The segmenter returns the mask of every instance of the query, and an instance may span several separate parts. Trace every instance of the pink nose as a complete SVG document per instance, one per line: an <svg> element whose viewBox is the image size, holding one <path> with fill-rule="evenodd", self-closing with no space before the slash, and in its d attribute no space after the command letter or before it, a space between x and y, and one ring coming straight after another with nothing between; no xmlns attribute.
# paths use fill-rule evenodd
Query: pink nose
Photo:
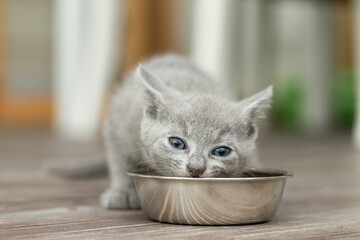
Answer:
<svg viewBox="0 0 360 240"><path fill-rule="evenodd" d="M199 176L205 172L205 168L198 168L187 165L187 168L189 172L191 177L196 178L201 177Z"/></svg>

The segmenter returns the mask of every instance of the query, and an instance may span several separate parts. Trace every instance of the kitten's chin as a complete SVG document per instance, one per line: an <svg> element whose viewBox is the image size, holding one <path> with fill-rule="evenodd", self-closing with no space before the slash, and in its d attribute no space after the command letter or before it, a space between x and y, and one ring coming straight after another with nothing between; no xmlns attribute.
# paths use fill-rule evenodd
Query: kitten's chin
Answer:
<svg viewBox="0 0 360 240"><path fill-rule="evenodd" d="M152 175L155 175L169 177L191 177L188 174L184 173L183 173L180 171L176 172L162 171L154 171L153 170Z"/></svg>
<svg viewBox="0 0 360 240"><path fill-rule="evenodd" d="M174 175L172 176L177 177L189 177L191 176L187 173L183 173L179 172L178 173L174 173Z"/></svg>
<svg viewBox="0 0 360 240"><path fill-rule="evenodd" d="M205 173L201 176L199 177L206 178L229 178L238 177L242 174L237 173L239 172L230 171L226 171L225 169L221 171L220 171Z"/></svg>
<svg viewBox="0 0 360 240"><path fill-rule="evenodd" d="M227 172L224 170L225 171L217 172L206 172L200 175L198 178L223 178L234 177L238 177L242 174L241 173ZM156 171L152 171L153 176L154 175L170 177L184 177L191 178L191 176L189 172L185 171L177 170L179 171Z"/></svg>

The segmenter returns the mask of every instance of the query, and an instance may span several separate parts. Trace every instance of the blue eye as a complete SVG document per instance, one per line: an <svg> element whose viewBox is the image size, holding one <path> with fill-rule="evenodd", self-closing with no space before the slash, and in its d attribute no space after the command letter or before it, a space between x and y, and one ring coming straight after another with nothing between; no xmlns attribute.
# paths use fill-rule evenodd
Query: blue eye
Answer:
<svg viewBox="0 0 360 240"><path fill-rule="evenodd" d="M216 156L223 157L227 156L231 153L231 149L226 147L221 147L217 148L211 153Z"/></svg>
<svg viewBox="0 0 360 240"><path fill-rule="evenodd" d="M169 138L169 143L172 144L170 145L177 149L186 149L186 146L184 142L178 138L172 137Z"/></svg>

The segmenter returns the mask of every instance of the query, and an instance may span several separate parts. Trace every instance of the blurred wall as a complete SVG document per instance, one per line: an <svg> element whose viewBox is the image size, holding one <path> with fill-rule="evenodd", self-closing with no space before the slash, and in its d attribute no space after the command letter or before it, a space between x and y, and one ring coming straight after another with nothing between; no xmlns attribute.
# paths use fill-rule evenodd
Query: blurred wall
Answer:
<svg viewBox="0 0 360 240"><path fill-rule="evenodd" d="M0 36L1 40L0 44L2 49L0 56L3 62L1 65L2 75L0 81L1 85L0 92L0 125L16 127L27 126L50 126L52 115L51 90L52 78L52 54L51 50L52 40L52 1L44 0L13 0L9 1L1 1L1 13L0 15L2 24L1 29L2 33Z"/></svg>
<svg viewBox="0 0 360 240"><path fill-rule="evenodd" d="M355 113L355 71L353 57L353 10L352 1L346 0L329 1L295 0L193 0L121 0L118 16L119 23L114 32L118 31L121 35L113 49L118 60L115 71L106 81L113 82L103 95L105 100L97 103L103 109L107 104L114 85L120 82L125 72L131 69L141 61L154 55L170 52L182 54L188 56L219 79L228 83L236 92L239 98L248 96L276 82L273 117L273 125L286 131L315 133L317 131L327 132L337 128L351 129ZM42 126L49 127L54 124L54 106L53 77L54 53L50 45L58 39L54 34L54 1L42 0L2 0L0 4L0 61L0 126ZM90 5L90 1L78 0L72 4L81 2ZM79 45L88 45L85 37ZM74 83L81 80L73 78ZM86 15L86 9L80 12ZM100 116L97 121L99 128Z"/></svg>

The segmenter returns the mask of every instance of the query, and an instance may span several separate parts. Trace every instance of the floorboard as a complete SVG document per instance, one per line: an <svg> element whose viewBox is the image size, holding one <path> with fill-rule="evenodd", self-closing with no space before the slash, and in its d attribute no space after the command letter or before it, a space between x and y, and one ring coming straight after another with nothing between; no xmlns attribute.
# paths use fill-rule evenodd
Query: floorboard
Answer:
<svg viewBox="0 0 360 240"><path fill-rule="evenodd" d="M266 167L285 169L294 172L294 177L288 181L282 202L275 217L268 223L237 226L193 226L164 224L151 221L140 211L107 211L98 206L98 197L109 183L107 178L76 181L66 181L47 174L43 166L52 159L63 159L67 164L87 155L96 154L104 150L100 141L87 143L64 142L47 133L35 132L33 133L0 133L0 239L167 239L236 239L360 239L360 153L354 150L348 137L340 135L334 135L319 139L313 139L304 137L286 136L278 134L263 137L259 143L260 157Z"/></svg>

